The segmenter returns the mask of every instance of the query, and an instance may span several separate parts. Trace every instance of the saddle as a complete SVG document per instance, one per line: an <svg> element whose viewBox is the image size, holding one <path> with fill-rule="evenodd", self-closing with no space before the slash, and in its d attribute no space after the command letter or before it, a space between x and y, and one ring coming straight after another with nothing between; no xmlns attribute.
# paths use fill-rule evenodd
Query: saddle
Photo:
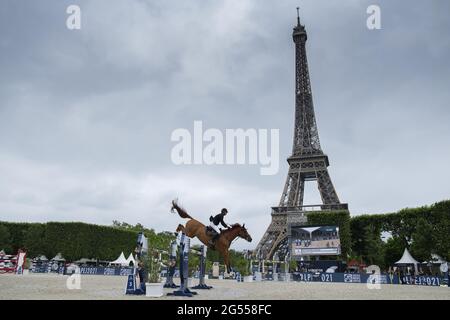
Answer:
<svg viewBox="0 0 450 320"><path fill-rule="evenodd" d="M214 238L218 235L219 235L216 230L215 230L210 226L206 226L206 234L212 238Z"/></svg>
<svg viewBox="0 0 450 320"><path fill-rule="evenodd" d="M208 244L208 248L214 250L215 248L216 241L219 237L221 235L210 226L206 226L205 231L206 234L209 238Z"/></svg>

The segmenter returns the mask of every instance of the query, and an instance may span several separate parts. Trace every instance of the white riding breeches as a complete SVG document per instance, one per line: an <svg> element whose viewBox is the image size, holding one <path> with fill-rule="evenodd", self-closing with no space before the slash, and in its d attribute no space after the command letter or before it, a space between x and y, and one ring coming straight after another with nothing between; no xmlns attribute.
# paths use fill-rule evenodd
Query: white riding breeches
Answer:
<svg viewBox="0 0 450 320"><path fill-rule="evenodd" d="M220 233L220 231L216 225L212 222L210 223L210 227L214 229L217 233Z"/></svg>

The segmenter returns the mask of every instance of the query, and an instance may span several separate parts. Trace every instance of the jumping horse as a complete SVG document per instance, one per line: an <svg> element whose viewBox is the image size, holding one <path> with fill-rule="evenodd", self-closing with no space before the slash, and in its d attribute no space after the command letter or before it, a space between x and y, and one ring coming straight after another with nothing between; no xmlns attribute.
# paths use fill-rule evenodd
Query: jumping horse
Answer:
<svg viewBox="0 0 450 320"><path fill-rule="evenodd" d="M180 217L186 219L190 219L185 225L179 224L176 230L176 233L180 231L191 238L197 237L202 243L210 248L210 249L218 251L223 258L227 273L232 270L231 268L229 256L229 248L233 240L239 237L251 242L252 238L247 231L245 224L241 225L237 223L232 225L229 229L223 230L212 248L209 242L211 238L206 232L206 226L197 220L191 217L184 209L179 206L175 200L172 203L171 211L176 210Z"/></svg>

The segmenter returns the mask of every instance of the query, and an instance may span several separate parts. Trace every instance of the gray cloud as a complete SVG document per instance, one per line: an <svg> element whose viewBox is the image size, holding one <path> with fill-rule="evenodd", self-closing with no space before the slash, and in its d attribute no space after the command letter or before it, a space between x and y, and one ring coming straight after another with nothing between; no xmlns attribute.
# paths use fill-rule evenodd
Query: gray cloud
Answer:
<svg viewBox="0 0 450 320"><path fill-rule="evenodd" d="M230 220L248 224L254 239L259 239L270 222L270 207L278 203L288 167L284 160L291 151L294 105L293 93L294 55L291 33L295 20L296 1L271 2L243 1L75 1L82 9L82 30L70 31L65 28L66 7L74 1L43 1L28 3L7 0L3 4L0 19L0 219L22 221L75 220L108 224L114 219L144 224L159 230L171 230L181 221L168 213L170 199L177 196L194 216L204 219L224 206L230 209ZM450 170L445 165L450 162L449 62L450 45L448 13L450 5L447 1L378 1L382 11L382 30L369 31L366 27L366 8L372 1L301 1L302 20L308 31L307 49L317 119L322 147L331 159L330 173L341 200L349 203L352 214L384 212L431 203L449 197ZM280 128L280 172L274 176L260 176L257 166L174 166L170 160L170 133L177 128L192 128L194 120L203 120L205 128ZM315 203L320 199L314 185L307 186L306 202ZM237 248L248 247L246 243L238 241Z"/></svg>

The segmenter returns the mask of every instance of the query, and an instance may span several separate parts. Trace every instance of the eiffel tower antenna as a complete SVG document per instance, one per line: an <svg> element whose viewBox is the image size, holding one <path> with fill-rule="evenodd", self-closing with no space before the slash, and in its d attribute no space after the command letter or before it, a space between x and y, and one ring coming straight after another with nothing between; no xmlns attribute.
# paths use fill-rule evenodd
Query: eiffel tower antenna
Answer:
<svg viewBox="0 0 450 320"><path fill-rule="evenodd" d="M292 154L287 160L289 167L288 174L278 207L272 207L272 221L255 250L265 259L271 259L277 251L279 256L284 256L289 252L288 243L288 236L289 226L293 224L307 224L307 212L314 208L325 211L336 210L348 210L348 204L341 204L328 172L329 161L327 155L323 153L320 143L314 110L309 72L306 53L307 34L304 26L300 24L299 8L297 6L297 25L293 29L293 39L295 46L295 122ZM316 205L304 205L304 191L305 181L316 181L322 200L322 204Z"/></svg>

